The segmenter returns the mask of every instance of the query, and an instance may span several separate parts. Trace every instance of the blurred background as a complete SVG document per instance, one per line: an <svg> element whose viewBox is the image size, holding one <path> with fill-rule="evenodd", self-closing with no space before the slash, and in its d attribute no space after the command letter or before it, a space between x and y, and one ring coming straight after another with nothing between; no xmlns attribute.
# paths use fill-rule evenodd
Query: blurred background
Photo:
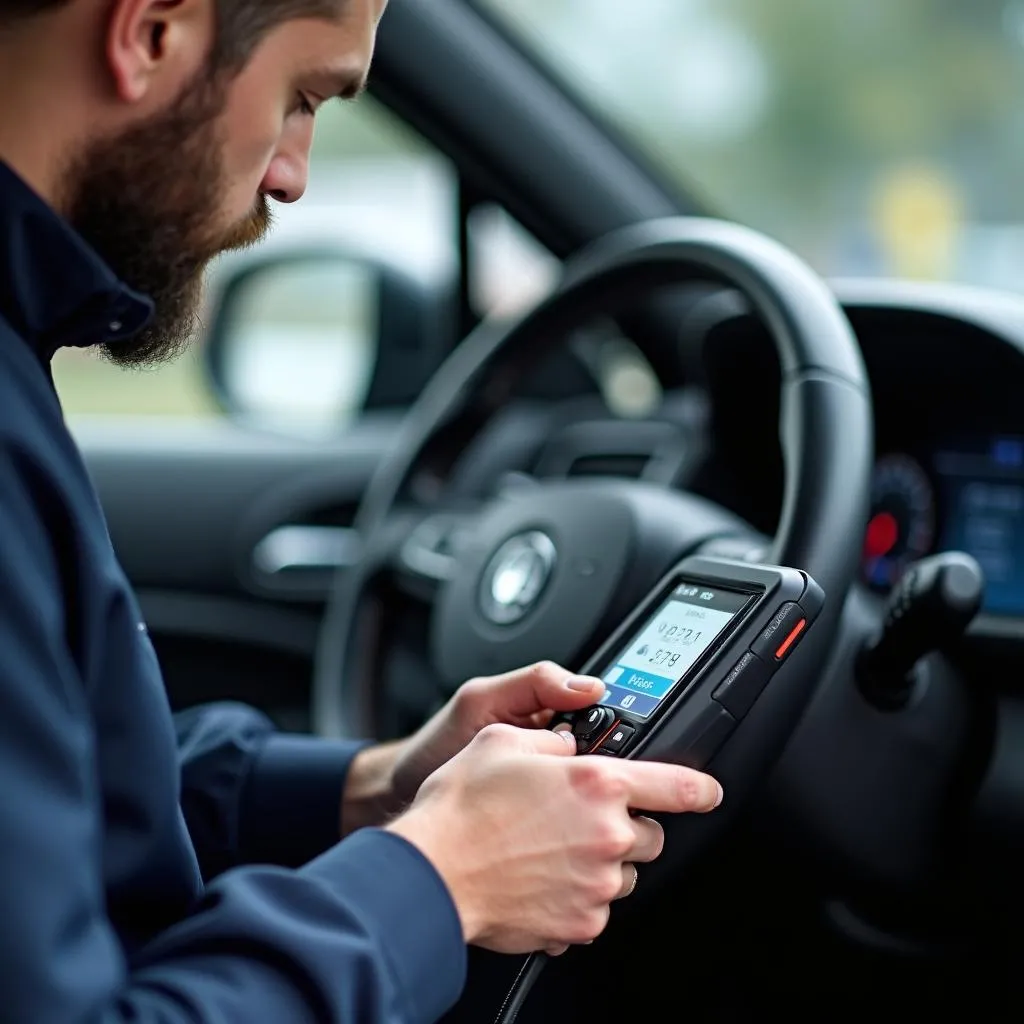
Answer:
<svg viewBox="0 0 1024 1024"><path fill-rule="evenodd" d="M892 276L1024 289L1024 0L480 0L601 116L609 119L712 213L749 224L781 239L827 276ZM365 253L427 287L446 287L458 270L457 178L444 158L369 96L352 105L330 104L320 114L307 196L296 206L279 209L266 252L338 246ZM295 416L302 410L359 411L374 363L374 289L355 268L329 277L309 259L241 294L233 326L246 336L232 378L257 407ZM198 348L172 365L129 375L82 351L61 352L54 367L68 414L214 418L220 409ZM471 225L475 314L511 311L552 286L560 265L498 209L479 211ZM249 255L223 261L210 274L210 308L221 300L223 285ZM327 346L338 353L337 331L345 332L344 357L327 373L313 356ZM288 351L289 392L283 393L274 353ZM294 358L303 345L310 358Z"/></svg>

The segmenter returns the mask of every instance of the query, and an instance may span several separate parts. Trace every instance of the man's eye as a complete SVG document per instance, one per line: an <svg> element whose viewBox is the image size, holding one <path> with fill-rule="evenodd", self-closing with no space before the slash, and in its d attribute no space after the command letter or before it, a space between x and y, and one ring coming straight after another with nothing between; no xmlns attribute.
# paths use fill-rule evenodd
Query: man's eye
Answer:
<svg viewBox="0 0 1024 1024"><path fill-rule="evenodd" d="M297 110L305 116L314 116L316 112L316 108L304 94L299 93L297 97Z"/></svg>

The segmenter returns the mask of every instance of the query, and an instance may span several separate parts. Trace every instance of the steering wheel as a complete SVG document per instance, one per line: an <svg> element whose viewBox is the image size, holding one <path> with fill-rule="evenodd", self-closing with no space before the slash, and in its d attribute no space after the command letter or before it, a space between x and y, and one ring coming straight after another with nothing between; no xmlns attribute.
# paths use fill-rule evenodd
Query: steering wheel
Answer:
<svg viewBox="0 0 1024 1024"><path fill-rule="evenodd" d="M771 767L804 711L829 651L847 592L854 581L867 509L873 444L872 400L858 344L835 298L817 275L784 247L746 227L712 220L679 218L640 223L605 237L570 262L560 288L513 324L485 323L451 354L408 413L398 442L372 476L355 522L364 543L360 564L340 572L325 617L314 685L314 723L320 734L382 737L381 661L395 602L387 600L395 585L431 603L431 657L446 697L464 681L546 659L578 668L678 559L699 552L748 552L756 545L754 531L730 512L701 498L630 480L590 479L533 482L512 488L480 506L447 485L450 470L468 443L508 400L525 373L581 322L651 288L714 281L741 291L771 331L782 368L780 433L786 478L782 513L775 541L757 559L807 570L825 590L826 604L819 622L795 655L804 667L765 691L712 766L729 794L728 809ZM700 845L731 816L718 813L678 825L693 836L675 851ZM750 423L750 431L768 430L770 424Z"/></svg>

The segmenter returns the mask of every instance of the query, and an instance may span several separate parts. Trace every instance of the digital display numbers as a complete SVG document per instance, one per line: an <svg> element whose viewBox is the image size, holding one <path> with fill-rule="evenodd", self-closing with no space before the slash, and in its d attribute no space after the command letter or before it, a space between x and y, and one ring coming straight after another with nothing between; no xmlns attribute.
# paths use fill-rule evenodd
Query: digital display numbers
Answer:
<svg viewBox="0 0 1024 1024"><path fill-rule="evenodd" d="M709 648L749 600L748 594L684 584L676 588L621 652L613 665L603 676L607 691L603 702L641 717L648 717Z"/></svg>

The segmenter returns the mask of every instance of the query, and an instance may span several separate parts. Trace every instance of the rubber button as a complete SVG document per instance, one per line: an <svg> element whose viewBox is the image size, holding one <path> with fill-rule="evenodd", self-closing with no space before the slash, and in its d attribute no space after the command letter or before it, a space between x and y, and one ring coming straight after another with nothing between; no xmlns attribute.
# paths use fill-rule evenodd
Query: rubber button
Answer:
<svg viewBox="0 0 1024 1024"><path fill-rule="evenodd" d="M748 650L742 656L711 696L738 719L743 718L749 711L766 686L772 674L772 667Z"/></svg>
<svg viewBox="0 0 1024 1024"><path fill-rule="evenodd" d="M788 656L806 631L807 617L801 606L794 603L788 603L779 609L761 634L751 645L750 650L768 665L777 665Z"/></svg>
<svg viewBox="0 0 1024 1024"><path fill-rule="evenodd" d="M635 729L631 726L621 722L612 728L598 749L599 753L616 755L622 752L635 734Z"/></svg>

